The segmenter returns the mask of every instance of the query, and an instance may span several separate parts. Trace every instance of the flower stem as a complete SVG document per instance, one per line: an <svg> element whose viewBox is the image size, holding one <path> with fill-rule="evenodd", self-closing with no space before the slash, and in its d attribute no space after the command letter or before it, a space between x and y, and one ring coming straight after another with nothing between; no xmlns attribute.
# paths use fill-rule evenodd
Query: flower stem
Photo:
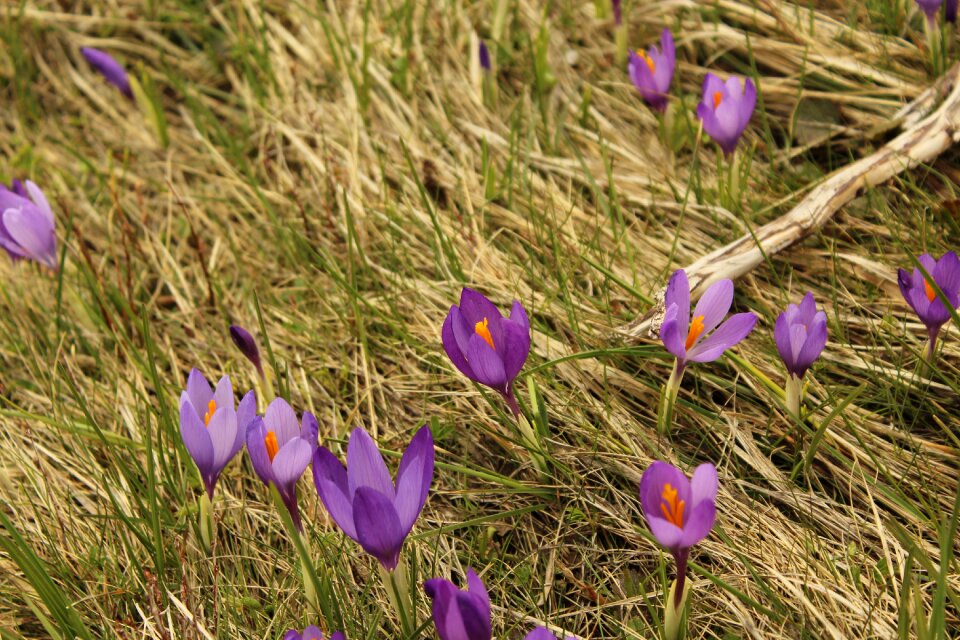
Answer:
<svg viewBox="0 0 960 640"><path fill-rule="evenodd" d="M405 563L401 561L395 570L390 571L380 565L380 576L392 606L397 614L403 636L408 638L414 633L415 618Z"/></svg>
<svg viewBox="0 0 960 640"><path fill-rule="evenodd" d="M734 210L738 209L740 204L740 181L739 158L738 154L734 150L727 159L729 172L728 189L729 207Z"/></svg>
<svg viewBox="0 0 960 640"><path fill-rule="evenodd" d="M315 584L314 584L309 565L311 555L310 550L310 544L308 536L301 532L300 538L305 552L301 557L301 570L304 587L304 591L306 599L314 609L316 611L320 611L319 602Z"/></svg>
<svg viewBox="0 0 960 640"><path fill-rule="evenodd" d="M199 525L201 538L205 551L209 554L212 549L212 543L215 536L215 525L212 512L212 503L208 493L205 491L199 496Z"/></svg>
<svg viewBox="0 0 960 640"><path fill-rule="evenodd" d="M627 25L621 23L615 27L615 42L616 46L615 57L615 61L618 67L623 67L627 60L628 54L628 38Z"/></svg>
<svg viewBox="0 0 960 640"><path fill-rule="evenodd" d="M936 344L939 332L939 328L932 328L928 330L928 343L926 348L924 351L924 358L927 364L932 368L936 363Z"/></svg>
<svg viewBox="0 0 960 640"><path fill-rule="evenodd" d="M676 553L677 576L671 586L665 602L664 629L663 640L678 640L686 636L686 607L689 594L689 583L685 580L687 557L687 550Z"/></svg>
<svg viewBox="0 0 960 640"><path fill-rule="evenodd" d="M802 391L802 379L789 372L785 386L787 410L798 420L802 419L801 411Z"/></svg>
<svg viewBox="0 0 960 640"><path fill-rule="evenodd" d="M658 430L661 435L667 435L672 427L674 407L684 372L684 366L678 358L675 363L669 379L663 387L661 393L660 405L658 415Z"/></svg>

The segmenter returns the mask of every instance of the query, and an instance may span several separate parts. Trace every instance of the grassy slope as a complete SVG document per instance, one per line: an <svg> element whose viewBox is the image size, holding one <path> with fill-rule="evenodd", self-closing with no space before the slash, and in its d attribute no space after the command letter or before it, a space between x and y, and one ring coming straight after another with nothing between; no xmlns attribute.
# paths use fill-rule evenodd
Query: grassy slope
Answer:
<svg viewBox="0 0 960 640"><path fill-rule="evenodd" d="M350 428L366 425L388 451L401 448L418 424L433 419L438 442L437 482L413 541L421 574L461 576L467 565L481 570L493 596L497 637L516 637L542 619L585 638L656 638L663 585L671 564L655 546L639 516L636 482L651 458L664 458L686 467L713 459L721 471L718 526L694 555L695 594L690 627L694 638L913 638L918 607L938 625L958 625L959 569L947 528L957 513L957 340L949 334L936 372L918 366L922 332L896 290L895 269L923 250L939 254L960 240L953 204L954 154L861 196L817 235L738 282L735 308L760 313L759 329L731 357L689 372L671 442L655 437L657 396L670 366L659 346L622 344L612 331L643 311L669 272L787 209L817 177L883 141L874 134L929 82L916 31L884 3L818 3L817 14L782 3L627 3L632 45L648 43L668 24L678 36L678 90L691 109L705 69L758 74L762 100L747 140L756 151L743 212L716 207L715 149L691 134L675 154L661 144L656 121L613 62L613 32L588 3L508 3L500 39L496 99L480 100L470 30L491 37L495 3L334 3L237 0L212 4L180 2L73 3L91 16L72 15L55 2L25 2L21 11L0 8L0 152L7 177L28 175L44 186L57 211L67 262L59 277L0 260L0 497L0 636L207 637L271 638L314 619L302 598L295 557L267 495L245 459L231 464L219 485L216 560L203 557L193 527L198 478L179 441L175 402L190 367L231 375L238 389L253 385L255 376L226 338L229 322L257 328L257 298L278 368L281 393L321 418L321 439L337 448ZM528 365L547 406L549 478L539 477L497 399L484 396L453 369L439 347L439 325L462 285L476 286L503 306L519 297L531 312L535 345ZM349 638L397 637L372 562L332 527L307 480L299 487L321 575L328 577ZM775 314L810 288L829 311L831 341L810 387L811 425L795 425L751 368L782 381L771 335ZM161 147L134 106L123 101L84 65L77 48L98 45L151 74L167 123L170 147ZM556 84L533 61L542 49ZM827 141L812 121L835 126Z"/></svg>

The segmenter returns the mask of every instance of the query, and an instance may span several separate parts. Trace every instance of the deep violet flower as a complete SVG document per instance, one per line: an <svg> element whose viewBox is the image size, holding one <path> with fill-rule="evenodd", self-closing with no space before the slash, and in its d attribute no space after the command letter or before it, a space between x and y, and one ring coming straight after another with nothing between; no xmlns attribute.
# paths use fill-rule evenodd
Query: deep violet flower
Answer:
<svg viewBox="0 0 960 640"><path fill-rule="evenodd" d="M701 120L704 129L728 156L734 152L741 136L751 118L754 111L757 97L755 84L749 78L744 80L736 76L732 76L725 82L712 73L707 73L703 85L703 97L697 108L697 116Z"/></svg>
<svg viewBox="0 0 960 640"><path fill-rule="evenodd" d="M710 532L715 522L718 479L715 467L708 463L702 464L695 469L691 479L671 464L656 460L644 473L640 481L639 491L643 513L650 529L657 541L674 556L677 567L677 581L674 606L678 606L682 598L687 560L690 548L705 538Z"/></svg>
<svg viewBox="0 0 960 640"><path fill-rule="evenodd" d="M622 0L611 0L611 4L612 8L614 23L617 27L618 26L622 25Z"/></svg>
<svg viewBox="0 0 960 640"><path fill-rule="evenodd" d="M473 570L468 568L467 573L467 590L460 591L452 582L442 578L434 578L425 582L424 587L427 594L432 600L432 614L439 640L492 640L491 606L485 585Z"/></svg>
<svg viewBox="0 0 960 640"><path fill-rule="evenodd" d="M916 0L916 3L923 13L924 13L929 24L934 24L936 20L936 15L944 1L945 0Z"/></svg>
<svg viewBox="0 0 960 640"><path fill-rule="evenodd" d="M520 411L513 393L513 382L520 371L530 351L530 324L525 309L519 301L514 301L509 318L504 318L494 304L482 294L465 287L461 293L460 304L452 306L442 327L442 339L443 347L453 363L462 373L475 382L491 387L502 395L516 417Z"/></svg>
<svg viewBox="0 0 960 640"><path fill-rule="evenodd" d="M802 378L808 369L819 356L825 347L827 339L827 323L826 314L822 311L817 311L816 304L812 292L807 292L800 304L789 304L786 310L778 316L775 324L774 335L776 346L789 374L797 378Z"/></svg>
<svg viewBox="0 0 960 640"><path fill-rule="evenodd" d="M958 4L958 0L946 0L945 5L945 19L952 23L957 23Z"/></svg>
<svg viewBox="0 0 960 640"><path fill-rule="evenodd" d="M282 398L275 398L268 407L263 417L255 417L248 426L246 434L246 443L254 469L262 481L268 485L273 484L277 489L298 531L303 531L297 501L296 484L310 463L317 446L319 424L311 412L303 412L302 426L291 406Z"/></svg>
<svg viewBox="0 0 960 640"><path fill-rule="evenodd" d="M490 53L485 41L481 39L479 42L479 62L482 70L489 72L492 69L491 64Z"/></svg>
<svg viewBox="0 0 960 640"><path fill-rule="evenodd" d="M255 367L262 380L264 377L264 372L257 342L247 330L238 325L230 325L229 332L232 340L241 352Z"/></svg>
<svg viewBox="0 0 960 640"><path fill-rule="evenodd" d="M915 268L911 274L902 268L898 270L898 283L904 298L928 329L928 341L927 358L933 358L937 338L942 327L951 317L950 310L946 307L934 288L919 269ZM952 309L957 309L960 293L960 260L953 251L945 253L938 261L925 252L917 260L943 294Z"/></svg>
<svg viewBox="0 0 960 640"><path fill-rule="evenodd" d="M546 627L537 627L525 636L524 640L557 640L557 636ZM576 636L569 636L564 640L577 640Z"/></svg>
<svg viewBox="0 0 960 640"><path fill-rule="evenodd" d="M9 188L0 184L0 244L15 262L20 259L30 259L53 269L58 268L54 214L44 194L36 184L28 180L24 184L15 179Z"/></svg>
<svg viewBox="0 0 960 640"><path fill-rule="evenodd" d="M651 45L645 54L642 50L638 52L631 51L628 67L629 74L634 85L644 100L653 108L659 111L665 111L668 103L668 94L674 73L676 55L673 37L669 29L664 29L661 36L660 47Z"/></svg>
<svg viewBox="0 0 960 640"><path fill-rule="evenodd" d="M186 389L180 395L180 431L185 446L200 472L208 495L212 499L217 481L224 468L243 446L246 427L255 416L256 408L256 398L252 390L247 393L236 407L230 377L222 376L214 391L200 371L194 367L189 374Z"/></svg>
<svg viewBox="0 0 960 640"><path fill-rule="evenodd" d="M288 630L283 636L282 640L325 640L322 631L316 626L310 625L303 629L302 633L294 629ZM341 632L333 632L328 640L345 640L345 635Z"/></svg>
<svg viewBox="0 0 960 640"><path fill-rule="evenodd" d="M133 97L131 86L126 70L118 61L108 54L98 49L86 47L81 49L81 53L91 66L95 69L110 83L117 87L123 94L129 98Z"/></svg>
<svg viewBox="0 0 960 640"><path fill-rule="evenodd" d="M359 544L368 553L376 557L384 568L391 571L396 568L403 543L423 508L432 482L434 465L434 445L429 427L425 425L417 431L401 458L395 486L383 459L371 437L361 428L353 429L348 444L346 469L326 447L319 447L313 455L313 476L317 493L331 517L344 533Z"/></svg>

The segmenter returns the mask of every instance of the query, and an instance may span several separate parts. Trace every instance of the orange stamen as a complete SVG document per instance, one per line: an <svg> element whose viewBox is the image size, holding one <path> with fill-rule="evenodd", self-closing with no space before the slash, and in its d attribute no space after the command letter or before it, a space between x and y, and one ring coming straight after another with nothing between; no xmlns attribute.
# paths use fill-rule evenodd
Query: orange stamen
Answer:
<svg viewBox="0 0 960 640"><path fill-rule="evenodd" d="M656 68L655 63L652 58L651 58L645 53L641 51L639 55L647 64L651 72L655 72Z"/></svg>
<svg viewBox="0 0 960 640"><path fill-rule="evenodd" d="M274 431L268 431L264 439L267 452L271 462L272 462L277 454L279 447L276 435Z"/></svg>
<svg viewBox="0 0 960 640"><path fill-rule="evenodd" d="M716 91L713 95L713 101L715 110L721 103L723 98L722 92Z"/></svg>
<svg viewBox="0 0 960 640"><path fill-rule="evenodd" d="M694 318L691 323L685 345L685 349L689 350L699 337L705 328L703 323L704 315L699 315Z"/></svg>
<svg viewBox="0 0 960 640"><path fill-rule="evenodd" d="M210 400L208 404L208 409L204 416L204 422L205 426L209 426L210 421L216 410L216 400Z"/></svg>
<svg viewBox="0 0 960 640"><path fill-rule="evenodd" d="M925 279L924 281L925 289L925 293L928 301L933 302L936 298L936 293L934 289L931 285L929 281Z"/></svg>
<svg viewBox="0 0 960 640"><path fill-rule="evenodd" d="M679 528L683 528L683 518L685 507L685 501L678 499L678 492L668 483L663 486L662 497L661 510L666 520Z"/></svg>
<svg viewBox="0 0 960 640"><path fill-rule="evenodd" d="M482 321L475 324L475 333L481 336L489 345L492 349L496 349L490 332L488 326L488 319L485 317Z"/></svg>

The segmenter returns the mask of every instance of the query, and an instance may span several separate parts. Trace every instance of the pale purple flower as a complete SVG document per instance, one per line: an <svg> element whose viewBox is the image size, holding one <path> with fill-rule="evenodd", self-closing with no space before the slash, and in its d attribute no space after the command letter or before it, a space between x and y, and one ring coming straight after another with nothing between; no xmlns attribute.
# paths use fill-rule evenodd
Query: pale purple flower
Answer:
<svg viewBox="0 0 960 640"><path fill-rule="evenodd" d="M557 636L547 628L542 626L536 628L528 633L523 640L557 640ZM564 639L567 640L577 640L576 636L569 636Z"/></svg>
<svg viewBox="0 0 960 640"><path fill-rule="evenodd" d="M676 603L679 604L684 590L683 586L689 549L702 540L709 534L716 520L716 499L718 487L718 479L715 467L708 463L702 464L695 469L691 479L671 464L656 460L644 473L640 481L639 492L644 515L650 529L657 541L674 556L677 567Z"/></svg>
<svg viewBox="0 0 960 640"><path fill-rule="evenodd" d="M234 343L245 357L254 365L260 377L264 379L264 374L259 349L256 341L248 331L239 325L231 325L229 329L230 336Z"/></svg>
<svg viewBox="0 0 960 640"><path fill-rule="evenodd" d="M251 389L235 408L232 384L229 376L222 376L214 390L200 371L194 367L189 374L186 389L180 396L180 425L181 437L188 452L194 461L202 477L208 495L212 500L217 480L224 468L243 447L246 427L255 416L256 408L256 397Z"/></svg>
<svg viewBox="0 0 960 640"><path fill-rule="evenodd" d="M435 578L424 582L424 588L427 594L432 600L432 613L439 640L492 640L491 606L485 585L473 570L468 568L467 575L467 589L461 591L451 582L442 578Z"/></svg>
<svg viewBox="0 0 960 640"><path fill-rule="evenodd" d="M703 97L697 108L697 114L702 123L704 129L721 148L727 156L732 154L754 111L757 97L756 88L752 80L732 76L725 82L712 73L707 73L703 86Z"/></svg>
<svg viewBox="0 0 960 640"><path fill-rule="evenodd" d="M433 477L434 463L434 445L429 427L424 425L417 432L402 456L394 485L384 461L375 444L363 428L357 428L351 433L347 450L347 468L326 447L319 447L313 455L313 478L318 495L334 521L346 535L361 545L364 550L378 559L385 569L392 570L396 568L402 546L424 506Z"/></svg>
<svg viewBox="0 0 960 640"><path fill-rule="evenodd" d="M262 418L258 416L251 421L246 432L246 443L255 472L266 485L275 485L297 529L303 531L297 501L296 484L310 463L317 446L319 426L315 417L309 411L303 414L302 425L293 409L283 398L276 398L271 402Z"/></svg>
<svg viewBox="0 0 960 640"><path fill-rule="evenodd" d="M505 399L516 416L520 411L513 393L513 383L529 354L531 343L529 319L520 301L514 301L509 318L504 318L494 304L483 295L465 287L461 293L460 304L452 306L442 327L442 341L444 349L455 366L470 379L498 391Z"/></svg>
<svg viewBox="0 0 960 640"><path fill-rule="evenodd" d="M629 74L634 85L644 100L653 108L661 112L666 109L668 101L668 94L674 73L676 55L673 37L669 29L663 29L660 46L651 45L646 53L631 51L628 66Z"/></svg>
<svg viewBox="0 0 960 640"><path fill-rule="evenodd" d="M15 262L20 259L30 259L53 269L58 269L54 214L44 194L36 184L28 180L24 184L15 179L10 188L0 184L0 244Z"/></svg>
<svg viewBox="0 0 960 640"><path fill-rule="evenodd" d="M98 49L86 47L81 49L82 54L91 66L95 69L110 83L117 87L123 94L129 98L133 97L129 79L125 68L110 55Z"/></svg>
<svg viewBox="0 0 960 640"><path fill-rule="evenodd" d="M929 281L924 276L920 269L915 268L912 274L901 268L898 272L898 285L905 299L928 329L929 343L929 354L933 353L937 337L942 327L951 317L950 310L944 304ZM960 260L955 252L946 252L938 261L926 253L919 256L918 261L937 286L943 293L951 308L956 309L960 300Z"/></svg>
<svg viewBox="0 0 960 640"><path fill-rule="evenodd" d="M288 630L283 636L282 640L325 640L322 632L317 626L309 625L301 632L294 629ZM345 635L341 632L333 632L328 640L345 640Z"/></svg>
<svg viewBox="0 0 960 640"><path fill-rule="evenodd" d="M691 317L690 308L690 287L685 271L681 269L673 273L665 291L665 313L660 330L660 336L666 349L677 357L680 371L689 362L709 362L717 359L729 348L743 340L752 330L758 317L752 312L735 314L722 323L732 304L734 289L732 281L728 279L719 281L710 286L698 302Z"/></svg>
<svg viewBox="0 0 960 640"><path fill-rule="evenodd" d="M774 331L775 342L779 353L784 362L789 373L800 379L805 373L822 352L827 342L827 323L826 314L822 311L817 311L816 305L812 292L807 292L800 305L789 304L785 312L781 313L776 320Z"/></svg>

